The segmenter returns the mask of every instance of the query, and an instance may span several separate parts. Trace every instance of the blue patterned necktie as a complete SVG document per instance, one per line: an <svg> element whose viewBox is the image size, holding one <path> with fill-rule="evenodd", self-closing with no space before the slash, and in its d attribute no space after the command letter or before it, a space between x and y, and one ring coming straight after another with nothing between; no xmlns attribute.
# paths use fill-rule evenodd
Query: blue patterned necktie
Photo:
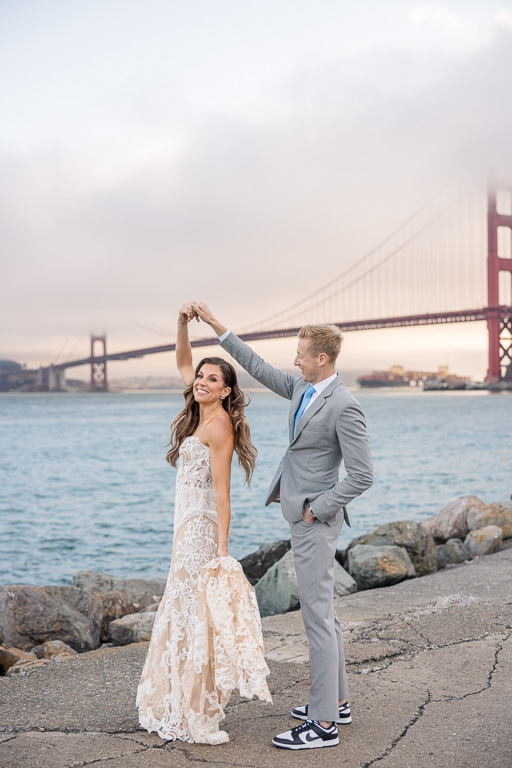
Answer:
<svg viewBox="0 0 512 768"><path fill-rule="evenodd" d="M309 402L312 396L316 391L313 385L309 383L309 385L303 396L302 400L298 409L295 415L293 435L294 439L296 434L297 425Z"/></svg>

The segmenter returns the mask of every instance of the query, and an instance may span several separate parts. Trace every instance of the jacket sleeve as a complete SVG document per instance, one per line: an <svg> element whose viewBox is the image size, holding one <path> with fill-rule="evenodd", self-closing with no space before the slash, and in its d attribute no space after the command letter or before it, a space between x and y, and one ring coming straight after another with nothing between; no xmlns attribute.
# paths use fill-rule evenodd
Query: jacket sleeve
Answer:
<svg viewBox="0 0 512 768"><path fill-rule="evenodd" d="M351 403L338 414L336 425L337 435L343 458L346 476L340 480L329 490L314 498L311 503L315 515L320 521L324 522L332 517L341 509L371 486L373 482L373 467L368 434L364 415L358 403Z"/></svg>
<svg viewBox="0 0 512 768"><path fill-rule="evenodd" d="M265 386L277 394L287 399L291 399L295 387L299 381L298 377L292 375L281 371L265 361L258 355L244 342L231 331L228 336L221 342L221 346L253 377Z"/></svg>

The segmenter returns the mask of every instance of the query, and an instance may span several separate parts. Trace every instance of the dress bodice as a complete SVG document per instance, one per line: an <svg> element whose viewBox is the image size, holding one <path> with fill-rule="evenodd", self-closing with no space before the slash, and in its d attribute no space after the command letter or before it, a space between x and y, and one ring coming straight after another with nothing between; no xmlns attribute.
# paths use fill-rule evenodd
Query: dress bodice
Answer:
<svg viewBox="0 0 512 768"><path fill-rule="evenodd" d="M190 518L199 515L204 516L217 523L216 496L211 472L210 455L210 449L195 435L184 438L179 451L179 464L176 482L175 515L174 520L174 534Z"/></svg>
<svg viewBox="0 0 512 768"><path fill-rule="evenodd" d="M213 482L211 474L210 455L209 447L204 444L196 435L185 438L180 447L179 454L179 467L177 477L177 484L190 487L208 487L213 488Z"/></svg>

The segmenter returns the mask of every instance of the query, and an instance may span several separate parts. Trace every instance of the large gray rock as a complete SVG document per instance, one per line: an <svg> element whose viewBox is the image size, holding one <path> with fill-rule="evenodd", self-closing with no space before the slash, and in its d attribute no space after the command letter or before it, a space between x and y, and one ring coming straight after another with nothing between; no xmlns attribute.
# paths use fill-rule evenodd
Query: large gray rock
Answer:
<svg viewBox="0 0 512 768"><path fill-rule="evenodd" d="M502 530L497 526L492 525L469 532L464 543L472 555L487 555L496 552L500 549L502 542Z"/></svg>
<svg viewBox="0 0 512 768"><path fill-rule="evenodd" d="M359 589L362 590L391 585L416 575L414 567L405 548L394 546L378 546L357 544L348 551L348 561L350 574L355 580Z"/></svg>
<svg viewBox="0 0 512 768"><path fill-rule="evenodd" d="M261 615L266 616L284 613L299 608L299 595L293 557L293 553L290 549L277 563L272 566L256 584L255 589Z"/></svg>
<svg viewBox="0 0 512 768"><path fill-rule="evenodd" d="M63 656L69 656L76 655L76 652L72 648L61 641L56 640L54 641L48 641L33 648L32 652L38 659L49 659L56 655Z"/></svg>
<svg viewBox="0 0 512 768"><path fill-rule="evenodd" d="M136 612L133 604L126 595L118 590L110 590L103 595L103 617L101 635L101 642L108 642L110 638L109 626L111 622L124 616Z"/></svg>
<svg viewBox="0 0 512 768"><path fill-rule="evenodd" d="M150 640L152 630L156 615L156 612L142 612L140 613L130 614L111 622L109 628L112 643L115 645L123 645Z"/></svg>
<svg viewBox="0 0 512 768"><path fill-rule="evenodd" d="M357 584L350 574L335 560L334 569L334 597L341 597L353 593L357 591Z"/></svg>
<svg viewBox="0 0 512 768"><path fill-rule="evenodd" d="M512 504L506 504L492 503L483 507L474 507L469 511L467 521L469 530L471 531L492 525L501 527L503 539L507 539L512 537Z"/></svg>
<svg viewBox="0 0 512 768"><path fill-rule="evenodd" d="M423 575L437 571L438 565L438 558L434 538L417 522L404 520L387 523L382 525L369 534L358 537L349 544L349 550L358 545L385 546L400 546L406 550L418 576Z"/></svg>
<svg viewBox="0 0 512 768"><path fill-rule="evenodd" d="M451 538L455 538L464 539L468 532L468 527L467 522L468 514L471 509L485 507L484 503L478 497L472 496L463 496L451 501L436 515L421 523L422 527L433 536L436 542L443 543Z"/></svg>
<svg viewBox="0 0 512 768"><path fill-rule="evenodd" d="M14 665L21 661L36 661L38 657L33 652L29 653L18 648L10 647L3 643L0 647L0 669L5 673Z"/></svg>
<svg viewBox="0 0 512 768"><path fill-rule="evenodd" d="M284 613L293 610L297 610L300 606L298 587L292 550L289 550L257 583L255 589L260 611L262 616L267 616ZM338 562L334 561L334 595L338 597L357 591L357 585L348 573L340 566Z"/></svg>
<svg viewBox="0 0 512 768"><path fill-rule="evenodd" d="M438 553L439 563L440 568L443 568L450 564L458 564L472 559L472 556L468 549L460 539L452 538L447 541L440 549Z"/></svg>
<svg viewBox="0 0 512 768"><path fill-rule="evenodd" d="M103 610L101 595L84 591L74 586L39 586L11 585L0 587L0 626L2 626L5 642L12 646L26 650L50 640L61 640L76 651L87 651L99 647Z"/></svg>
<svg viewBox="0 0 512 768"><path fill-rule="evenodd" d="M286 540L281 540L263 544L254 552L241 559L240 562L247 578L253 586L261 577L277 562L284 556L291 546L290 539Z"/></svg>
<svg viewBox="0 0 512 768"><path fill-rule="evenodd" d="M161 578L151 579L132 578L122 579L107 574L91 571L81 571L73 576L73 584L81 589L92 592L98 592L104 595L112 590L116 590L125 594L134 607L135 612L158 601L163 595L167 581Z"/></svg>

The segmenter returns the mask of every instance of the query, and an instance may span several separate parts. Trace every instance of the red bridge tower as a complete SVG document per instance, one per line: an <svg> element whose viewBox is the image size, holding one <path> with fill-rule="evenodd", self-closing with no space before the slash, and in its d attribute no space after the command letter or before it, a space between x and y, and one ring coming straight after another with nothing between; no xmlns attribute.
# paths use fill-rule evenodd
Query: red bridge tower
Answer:
<svg viewBox="0 0 512 768"><path fill-rule="evenodd" d="M107 368L106 353L106 335L95 335L91 334L91 378L90 389L96 391L108 391ZM97 357L94 354L94 346L96 342L98 342L103 345L103 354Z"/></svg>
<svg viewBox="0 0 512 768"><path fill-rule="evenodd" d="M508 379L512 377L512 307L500 302L500 272L508 272L512 282L512 214L498 213L496 190L492 190L488 197L488 297L486 313L489 341L489 364L487 376L487 381L497 381L504 377ZM499 228L508 228L510 236L502 239L508 244L509 253L505 257L498 254Z"/></svg>

